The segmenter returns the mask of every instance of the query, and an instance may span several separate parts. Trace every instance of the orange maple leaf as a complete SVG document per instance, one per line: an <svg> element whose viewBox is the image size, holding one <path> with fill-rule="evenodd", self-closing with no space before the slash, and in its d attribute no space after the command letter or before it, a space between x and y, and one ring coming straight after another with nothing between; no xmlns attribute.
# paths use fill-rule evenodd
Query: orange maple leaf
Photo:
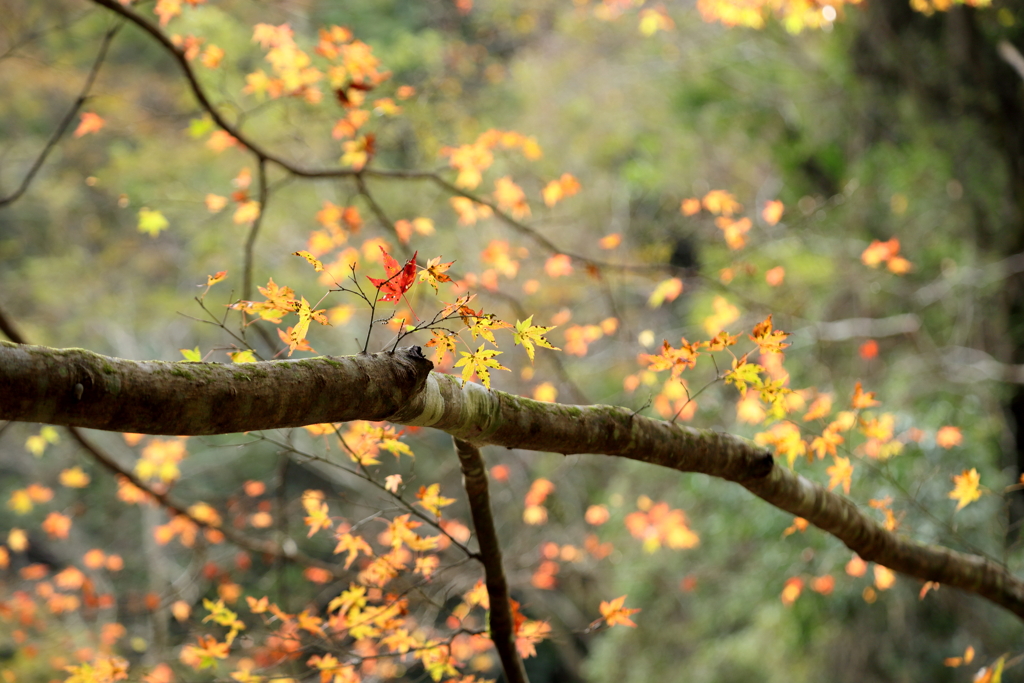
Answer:
<svg viewBox="0 0 1024 683"><path fill-rule="evenodd" d="M776 225L782 217L784 210L784 206L782 202L777 200L772 200L767 202L762 210L761 215L762 219L767 223L772 226Z"/></svg>
<svg viewBox="0 0 1024 683"><path fill-rule="evenodd" d="M82 112L80 122L73 134L74 137L78 138L88 134L97 132L103 128L106 121L94 112Z"/></svg>
<svg viewBox="0 0 1024 683"><path fill-rule="evenodd" d="M779 330L773 331L772 322L772 314L769 314L765 320L755 325L749 338L758 345L762 354L773 353L781 353L783 349L789 345L782 342L789 334Z"/></svg>
<svg viewBox="0 0 1024 683"><path fill-rule="evenodd" d="M855 385L854 395L852 401L852 406L856 409L868 408L880 405L879 401L875 400L875 392L864 392L861 383L858 381Z"/></svg>
<svg viewBox="0 0 1024 683"><path fill-rule="evenodd" d="M624 608L624 602L627 595L623 595L611 601L601 601L599 609L605 621L608 626L622 625L636 628L636 624L629 618L632 614L637 613L642 610L639 608Z"/></svg>
<svg viewBox="0 0 1024 683"><path fill-rule="evenodd" d="M949 449L962 443L963 437L959 428L947 425L940 428L936 434L936 444L945 449Z"/></svg>

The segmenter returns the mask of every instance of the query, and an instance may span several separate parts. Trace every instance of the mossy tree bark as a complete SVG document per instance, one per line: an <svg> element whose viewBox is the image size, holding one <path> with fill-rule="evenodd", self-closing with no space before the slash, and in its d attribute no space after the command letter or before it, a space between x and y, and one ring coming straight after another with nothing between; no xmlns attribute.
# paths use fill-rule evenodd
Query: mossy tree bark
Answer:
<svg viewBox="0 0 1024 683"><path fill-rule="evenodd" d="M392 353L239 364L142 362L105 357L82 349L59 349L0 342L0 418L116 431L171 435L230 433L364 419L440 429L475 447L490 445L567 454L600 454L624 457L684 472L699 472L738 483L775 507L803 518L836 537L863 558L924 581L934 581L978 594L1024 619L1024 583L991 559L913 541L886 530L846 499L776 464L769 451L741 437L650 419L618 406L573 406L533 401L436 373L418 347L407 347Z"/></svg>

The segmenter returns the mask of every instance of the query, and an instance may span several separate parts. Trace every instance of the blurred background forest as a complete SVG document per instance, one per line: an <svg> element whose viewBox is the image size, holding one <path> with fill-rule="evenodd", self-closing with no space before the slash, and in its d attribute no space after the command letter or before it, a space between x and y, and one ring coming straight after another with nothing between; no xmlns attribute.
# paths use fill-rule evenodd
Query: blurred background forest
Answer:
<svg viewBox="0 0 1024 683"><path fill-rule="evenodd" d="M307 168L335 168L342 150L330 131L343 112L328 90L320 104L244 94L245 75L265 65L252 25L289 23L298 43L311 50L320 26L347 26L414 95L397 102L401 115L374 114L375 168L445 170L442 148L469 143L491 128L535 137L543 157L500 151L480 193L508 174L525 189L532 209L522 220L561 249L605 262L659 267L552 276L543 244L493 218L461 226L445 192L429 182L366 178L369 189L390 220L430 217L434 234L414 234L406 253L351 179L299 179L268 166L269 195L254 244L253 284L285 283L313 302L329 285L291 252L305 248L325 202L358 208L364 223L347 244L363 252L359 276L380 274L373 238L382 238L396 254L444 255L486 310L512 322L532 314L562 353L541 351L533 367L519 348L505 350L513 373L494 373L494 387L532 396L540 385L560 402L622 405L657 414L638 354L684 338L706 338L704 322L722 298L738 311L737 330L773 314L776 326L792 334L785 358L791 386L833 393L842 404L860 380L896 418L895 432L922 431L898 456L861 466L850 495L860 503L890 496L903 533L1001 559L1019 573L1021 497L1000 495L1024 465L1024 222L1024 78L1000 52L1000 41L1024 47L1024 9L1012 2L924 14L900 0L863 0L816 29L793 34L772 20L761 31L704 22L692 2L665 2L674 26L645 35L634 7L612 12L599 2L384 0L250 2L227 0L185 9L166 31L200 36L226 52L218 68L194 67L214 102L256 141ZM891 589L867 594L872 578L847 576L848 549L816 530L784 534L794 521L734 485L699 475L676 476L618 459L485 450L489 466L504 465L509 475L491 491L514 595L532 617L550 620L554 634L526 664L532 681L873 681L967 680L971 673L942 664L971 644L981 660L1021 650L1022 625L1006 612L947 588L919 598L920 584L901 577ZM231 196L242 168L257 172L251 155L236 147L218 150L179 69L149 37L128 25L114 39L84 108L104 118L102 131L61 140L22 197L0 205L0 309L31 343L88 349L125 358L178 360L184 347L225 363L231 339L193 302L211 272L229 271L204 301L213 310L244 296L241 276L249 226L232 221L232 207L211 214L206 195ZM60 569L95 547L124 557L125 569L105 579L115 591L125 657L146 664L164 660L199 624L198 604L229 581L292 610L332 597L295 568L219 545L189 549L152 540L165 514L117 501L115 482L65 436L32 458L24 445L41 427L10 423L0 433L0 500L35 481L55 487L56 500L21 514L5 508L0 531L37 528L49 509L69 510L77 524L69 540L56 542L37 530L0 583L0 592L19 587L18 567L36 561ZM11 196L80 92L114 15L86 1L0 0L0 198ZM312 555L330 558L330 542L306 539L299 496L306 489L326 489L332 506L354 523L391 503L340 470L252 437L191 438L174 493L242 517L270 509L276 526ZM10 624L0 620L0 665L17 681L64 679L51 660L80 646L97 624L84 617L54 615L40 654L28 656ZM408 434L416 460L384 458L379 475L401 472L409 486L440 481L447 496L459 491L459 467L445 434ZM693 549L647 551L622 520L655 501L684 510L701 543ZM679 204L714 189L731 191L754 222L743 250L730 250L707 212L684 216ZM367 313L341 294L325 300L335 325L309 331L316 352L337 355L359 352ZM737 417L735 390L712 386L688 423L752 436L759 428ZM624 594L640 627L585 634L598 602ZM902 277L861 263L869 242L895 237L914 268ZM954 514L949 475L973 466L992 494ZM523 525L524 496L539 476L553 482L545 525ZM830 596L807 591L791 606L779 599L788 577L835 576ZM547 209L539 190L566 171L579 180L580 192ZM444 620L445 584L465 592L479 576L460 567L435 585L436 620ZM676 275L685 281L679 298L651 307L648 299L660 280ZM85 489L59 487L56 474L77 464L93 476ZM141 208L160 211L169 226L154 237L138 228ZM124 463L136 456L119 434L92 434ZM274 438L312 452L323 440L297 429ZM943 424L961 428L963 445L942 449L933 436ZM768 200L782 200L786 212L775 226L759 217ZM196 616L179 622L166 609L178 599L197 606ZM610 521L595 527L583 518L589 505L607 505ZM826 461L799 461L799 470L822 482ZM274 355L272 334L248 336L266 358ZM715 376L709 364L689 374L691 391ZM260 502L243 494L246 480L267 483ZM433 304L422 286L412 302L422 316ZM783 282L769 285L764 274L784 266ZM623 236L615 250L598 245L610 233ZM370 350L382 348L390 333L379 329ZM469 524L461 498L451 514Z"/></svg>

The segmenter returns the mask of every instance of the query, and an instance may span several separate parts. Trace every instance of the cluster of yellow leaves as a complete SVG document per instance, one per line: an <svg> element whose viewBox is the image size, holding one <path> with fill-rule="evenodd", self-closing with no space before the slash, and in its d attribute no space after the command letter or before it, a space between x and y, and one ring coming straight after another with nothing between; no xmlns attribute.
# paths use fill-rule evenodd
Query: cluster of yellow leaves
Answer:
<svg viewBox="0 0 1024 683"><path fill-rule="evenodd" d="M42 456L47 446L59 442L59 434L55 427L47 425L42 427L38 434L32 435L26 440L25 447L32 455L38 458Z"/></svg>
<svg viewBox="0 0 1024 683"><path fill-rule="evenodd" d="M460 675L459 668L470 667L479 671L493 667L492 644L485 635L456 633L443 640L410 617L407 597L382 592L384 585L399 572L408 569L412 552L424 552L438 547L439 537L420 538L413 530L420 525L405 515L394 519L379 541L391 548L386 554L377 556L365 539L339 529L337 553L348 552L346 570L360 554L366 556L358 581L329 601L322 615L310 610L294 615L285 612L267 598L245 598L253 614L264 615L265 624L276 628L266 642L264 658L271 656L278 660L297 658L305 641L318 642L350 638L354 641L349 649L356 655L351 660L336 653L314 654L305 663L322 683L354 683L372 677L399 677L404 669L397 666L401 662L419 662L435 682ZM474 608L489 609L487 590L479 581L452 611L446 623L453 631L463 629L472 630L479 618L473 614ZM527 620L513 603L514 628L517 649L524 658L535 654L535 646L549 635L550 628L545 622ZM222 642L206 635L189 651L187 663L198 669L215 663L226 651L223 646L231 642L230 636ZM428 577L438 565L436 556L428 555L416 560L414 571ZM226 608L214 606L218 611L216 622L224 626L241 629L241 625ZM240 662L233 678L241 683L261 681L251 674L252 666ZM457 680L469 682L476 680L471 674Z"/></svg>
<svg viewBox="0 0 1024 683"><path fill-rule="evenodd" d="M482 181L482 175L494 162L494 150L498 148L508 150L519 149L527 160L538 160L542 155L541 149L535 138L524 136L517 132L491 129L481 134L475 142L457 147L443 147L440 152L441 156L448 158L450 166L459 172L454 185L466 189L475 189Z"/></svg>
<svg viewBox="0 0 1024 683"><path fill-rule="evenodd" d="M42 504L50 501L53 497L53 490L38 483L34 483L23 489L17 489L12 492L6 506L16 514L21 515L26 514L32 510L36 504Z"/></svg>
<svg viewBox="0 0 1024 683"><path fill-rule="evenodd" d="M177 480L180 475L178 464L187 454L184 437L167 439L154 439L148 442L141 452L141 456L134 469L139 478L145 481L152 481L157 480L165 484L169 484Z"/></svg>
<svg viewBox="0 0 1024 683"><path fill-rule="evenodd" d="M64 668L70 675L64 683L111 683L128 678L129 662L123 658L115 656L99 656L91 663L85 663L75 666L68 666Z"/></svg>
<svg viewBox="0 0 1024 683"><path fill-rule="evenodd" d="M545 203L548 207L552 207L562 199L568 197L572 196L579 192L580 188L580 184L576 178L570 174L564 173L559 179L550 181L542 190L542 197Z"/></svg>
<svg viewBox="0 0 1024 683"><path fill-rule="evenodd" d="M682 510L669 508L668 504L664 502L654 503L644 495L637 502L639 510L631 513L625 517L626 527L634 537L643 541L644 550L650 554L664 545L673 549L683 549L696 547L699 543L699 537L690 528L685 514Z"/></svg>
<svg viewBox="0 0 1024 683"><path fill-rule="evenodd" d="M324 229L311 232L307 242L307 251L317 258L347 243L350 234L355 234L359 232L363 224L362 218L356 206L340 206L325 200L322 207L315 215L315 219Z"/></svg>
<svg viewBox="0 0 1024 683"><path fill-rule="evenodd" d="M341 434L341 440L352 461L364 466L380 464L378 457L382 450L391 453L396 459L403 455L414 457L413 450L403 441L399 440L405 430L396 430L394 426L384 423L358 420L349 422L346 430Z"/></svg>

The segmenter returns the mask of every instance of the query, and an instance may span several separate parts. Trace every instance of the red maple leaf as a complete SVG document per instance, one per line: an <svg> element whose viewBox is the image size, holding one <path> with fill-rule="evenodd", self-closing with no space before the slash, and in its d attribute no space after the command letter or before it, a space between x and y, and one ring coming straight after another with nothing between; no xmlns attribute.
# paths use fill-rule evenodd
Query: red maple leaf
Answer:
<svg viewBox="0 0 1024 683"><path fill-rule="evenodd" d="M379 301L385 301L398 302L411 287L415 281L416 275L416 262L417 252L400 268L398 262L381 246L385 270L388 277L383 279L368 277L382 295Z"/></svg>

